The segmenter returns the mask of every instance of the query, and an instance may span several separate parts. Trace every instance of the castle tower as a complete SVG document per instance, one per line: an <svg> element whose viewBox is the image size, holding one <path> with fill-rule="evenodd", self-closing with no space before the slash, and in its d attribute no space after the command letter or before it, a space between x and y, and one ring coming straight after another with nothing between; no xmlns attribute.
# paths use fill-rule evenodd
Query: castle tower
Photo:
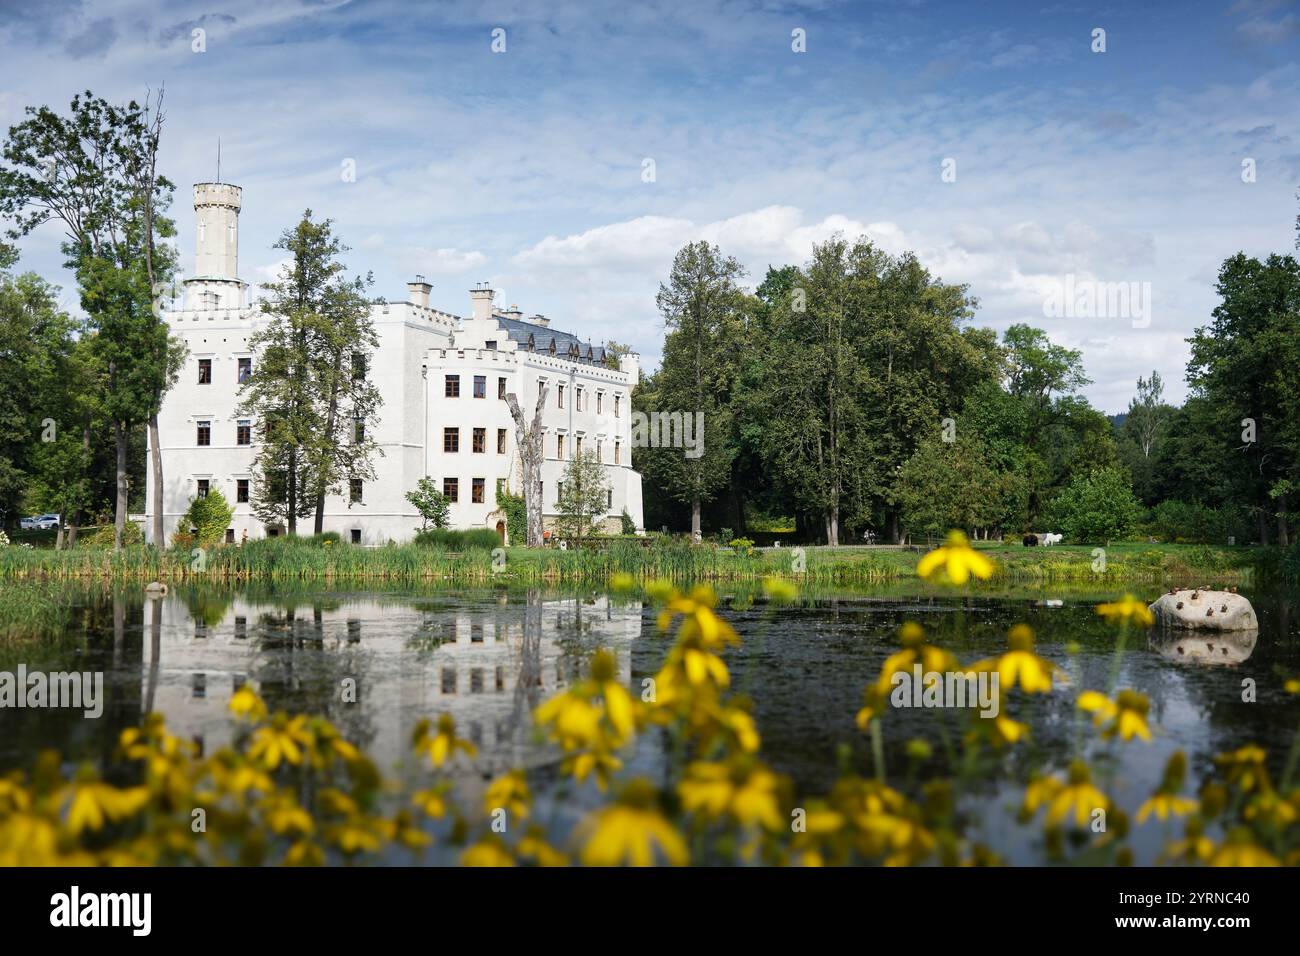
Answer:
<svg viewBox="0 0 1300 956"><path fill-rule="evenodd" d="M244 307L247 284L238 279L238 219L242 198L242 188L224 183L196 183L194 187L194 204L196 224L195 272L193 277L185 281L186 308L190 310L237 309Z"/></svg>

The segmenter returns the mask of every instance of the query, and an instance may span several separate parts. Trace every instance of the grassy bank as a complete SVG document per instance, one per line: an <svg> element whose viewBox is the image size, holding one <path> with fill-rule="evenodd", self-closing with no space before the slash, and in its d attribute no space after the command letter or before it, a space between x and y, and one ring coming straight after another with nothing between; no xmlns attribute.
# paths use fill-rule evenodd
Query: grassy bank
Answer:
<svg viewBox="0 0 1300 956"><path fill-rule="evenodd" d="M500 581L532 582L601 581L621 572L637 579L744 581L775 575L826 585L890 582L913 577L921 550L866 547L761 549L745 552L673 541L648 547L619 540L602 549L571 550L510 548L502 555L484 547L457 552L413 544L372 549L330 542L277 538L209 549L197 555L136 545L118 552L83 549L68 551L0 548L0 580L9 581L357 581L445 580L460 583ZM1013 583L1120 585L1126 583L1210 585L1249 583L1255 568L1268 564L1268 552L1252 548L1117 543L1104 549L1104 557L1085 545L1027 549L1016 545L979 545L997 563L997 573L982 588Z"/></svg>

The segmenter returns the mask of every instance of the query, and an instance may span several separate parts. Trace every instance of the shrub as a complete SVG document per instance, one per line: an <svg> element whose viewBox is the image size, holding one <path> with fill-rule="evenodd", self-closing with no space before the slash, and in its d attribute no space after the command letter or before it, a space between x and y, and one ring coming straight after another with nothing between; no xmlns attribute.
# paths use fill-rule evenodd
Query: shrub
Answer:
<svg viewBox="0 0 1300 956"><path fill-rule="evenodd" d="M205 495L195 497L190 503L188 510L181 520L178 534L193 530L193 542L200 547L206 547L222 543L227 528L234 514L233 509L218 489L213 488Z"/></svg>
<svg viewBox="0 0 1300 956"><path fill-rule="evenodd" d="M1133 494L1128 474L1118 467L1096 468L1086 475L1079 475L1055 497L1045 515L1048 522L1066 535L1069 540L1091 543L1103 542L1128 536L1135 531L1142 514L1141 506Z"/></svg>
<svg viewBox="0 0 1300 956"><path fill-rule="evenodd" d="M636 527L635 522L631 517L626 508L624 508L621 513L620 517L621 525L621 533L624 535L636 535Z"/></svg>
<svg viewBox="0 0 1300 956"><path fill-rule="evenodd" d="M78 538L78 546L96 550L112 549L114 541L114 528L112 524L96 526L81 533ZM143 544L143 533L139 525L131 521L127 521L124 529L122 541L124 546L138 545Z"/></svg>
<svg viewBox="0 0 1300 956"><path fill-rule="evenodd" d="M490 529L479 528L475 529L431 529L418 533L413 542L419 546L436 548L448 551L463 551L477 549L493 549L501 545L499 534Z"/></svg>
<svg viewBox="0 0 1300 956"><path fill-rule="evenodd" d="M735 549L745 551L751 551L754 547L754 541L747 537L739 537L732 539L728 542L729 546Z"/></svg>
<svg viewBox="0 0 1300 956"><path fill-rule="evenodd" d="M433 479L426 476L419 479L416 489L406 493L405 498L414 507L421 516L423 524L418 531L423 532L428 530L430 525L436 529L445 528L449 521L449 499L437 487Z"/></svg>
<svg viewBox="0 0 1300 956"><path fill-rule="evenodd" d="M496 497L498 505L505 515L509 542L513 545L526 545L527 527L527 516L526 501L522 495L516 495L509 492L503 492Z"/></svg>

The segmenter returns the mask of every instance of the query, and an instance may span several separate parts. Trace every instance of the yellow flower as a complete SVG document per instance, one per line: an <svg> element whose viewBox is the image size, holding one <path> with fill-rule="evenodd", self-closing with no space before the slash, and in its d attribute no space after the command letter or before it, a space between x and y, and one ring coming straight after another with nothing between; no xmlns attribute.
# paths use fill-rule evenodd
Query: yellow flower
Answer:
<svg viewBox="0 0 1300 956"><path fill-rule="evenodd" d="M1277 858L1255 843L1250 831L1245 828L1236 828L1229 834L1227 839L1214 854L1209 861L1211 866L1222 867L1276 867L1281 865Z"/></svg>
<svg viewBox="0 0 1300 956"><path fill-rule="evenodd" d="M314 822L310 814L302 807L291 793L284 791L279 791L267 801L265 808L266 819L274 832L281 835L292 832L303 835L310 835L314 829Z"/></svg>
<svg viewBox="0 0 1300 956"><path fill-rule="evenodd" d="M693 643L707 650L714 651L739 643L739 638L731 625L717 616L713 609L717 602L716 592L709 585L700 585L693 589L688 597L675 592L668 600L665 608L658 617L658 627L665 631L678 616L684 617L678 633L678 643Z"/></svg>
<svg viewBox="0 0 1300 956"><path fill-rule="evenodd" d="M972 574L979 579L990 579L994 570L994 564L970 546L966 537L961 531L954 530L948 535L947 544L925 555L918 564L916 569L918 576L927 579L934 577L942 569L947 580L955 585L964 585Z"/></svg>
<svg viewBox="0 0 1300 956"><path fill-rule="evenodd" d="M1033 653L1034 643L1033 631L1027 625L1017 624L1011 628L1008 635L1009 651L995 659L988 659L975 663L972 669L978 671L995 671L999 677L999 686L1002 691L1010 690L1018 684L1028 693L1047 693L1053 689L1053 675L1059 670L1052 662Z"/></svg>
<svg viewBox="0 0 1300 956"><path fill-rule="evenodd" d="M446 815L447 809L447 804L444 791L440 788L416 791L412 796L412 804L416 806L424 813L431 818L440 819Z"/></svg>
<svg viewBox="0 0 1300 956"><path fill-rule="evenodd" d="M1110 739L1117 735L1125 741L1138 737L1149 742L1152 738L1146 719L1149 708L1149 699L1137 691L1121 690L1114 702L1098 691L1086 691L1080 694L1077 701L1078 708L1094 714L1094 726L1103 727L1102 738Z"/></svg>
<svg viewBox="0 0 1300 956"><path fill-rule="evenodd" d="M609 586L611 591L617 593L625 593L633 591L636 586L636 580L632 575L624 572L618 572L611 576L609 580Z"/></svg>
<svg viewBox="0 0 1300 956"><path fill-rule="evenodd" d="M237 717L254 721L266 719L267 715L266 705L258 695L249 685L245 684L233 694L228 704L228 710Z"/></svg>
<svg viewBox="0 0 1300 956"><path fill-rule="evenodd" d="M427 753L433 767L437 768L453 759L458 751L473 759L478 751L472 742L457 737L455 733L455 720L450 714L444 713L438 718L437 731L433 736L429 735L430 726L428 720L420 721L414 732L415 751Z"/></svg>
<svg viewBox="0 0 1300 956"><path fill-rule="evenodd" d="M526 860L533 860L539 867L561 867L568 866L569 860L567 856L550 845L545 839L540 829L535 827L531 827L518 843L517 850L518 855Z"/></svg>
<svg viewBox="0 0 1300 956"><path fill-rule="evenodd" d="M1084 827L1096 810L1107 810L1110 805L1109 798L1091 783L1091 774L1087 766L1082 761L1076 760L1070 765L1067 781L1048 805L1046 821L1047 826L1054 827L1070 818L1076 827Z"/></svg>
<svg viewBox="0 0 1300 956"><path fill-rule="evenodd" d="M1122 622L1132 620L1144 626L1150 626L1154 624L1154 616L1146 604L1136 599L1131 594L1127 594L1117 602L1101 604L1096 607L1096 613L1112 621Z"/></svg>
<svg viewBox="0 0 1300 956"><path fill-rule="evenodd" d="M780 779L773 772L751 760L739 760L727 764L701 761L691 762L678 789L684 810L715 820L726 815L743 827L760 826L772 831L780 831L786 826L779 807Z"/></svg>
<svg viewBox="0 0 1300 956"><path fill-rule="evenodd" d="M893 676L898 673L910 673L915 665L919 663L925 673L935 672L940 673L957 670L958 663L954 655L938 646L925 642L925 632L919 624L910 621L904 623L898 631L902 649L887 658L875 683L866 688L864 696L864 706L857 714L856 721L859 728L865 731L871 720L884 714L891 689Z"/></svg>
<svg viewBox="0 0 1300 956"><path fill-rule="evenodd" d="M133 815L143 808L148 800L148 790L144 787L121 789L90 779L71 784L71 799L69 803L67 819L68 829L74 834L79 834L86 829L98 832L106 822L115 822Z"/></svg>
<svg viewBox="0 0 1300 956"><path fill-rule="evenodd" d="M1163 853L1165 857L1172 860L1196 864L1204 864L1212 857L1215 848L1212 840L1203 834L1203 825L1195 816L1186 822L1184 839L1170 842Z"/></svg>
<svg viewBox="0 0 1300 956"><path fill-rule="evenodd" d="M248 749L248 757L260 762L269 770L275 770L283 760L295 766L303 761L303 750L311 745L312 739L306 729L307 715L300 715L291 719L282 713L277 713L270 724L259 728L255 733Z"/></svg>
<svg viewBox="0 0 1300 956"><path fill-rule="evenodd" d="M1266 751L1257 745L1248 744L1235 751L1216 755L1214 759L1216 764L1225 771L1228 782L1236 784L1244 791L1249 792L1256 789L1270 790L1272 786L1265 765Z"/></svg>
<svg viewBox="0 0 1300 956"><path fill-rule="evenodd" d="M514 770L500 776L489 785L484 795L484 807L487 814L492 815L499 809L505 809L508 814L521 820L526 819L529 814L530 791L524 771Z"/></svg>
<svg viewBox="0 0 1300 956"><path fill-rule="evenodd" d="M618 802L597 811L587 817L579 827L583 842L581 861L586 866L613 866L617 865L648 866L656 864L657 852L671 865L682 866L690 862L686 843L680 834L655 806L655 795L652 785L638 778L628 784Z"/></svg>
<svg viewBox="0 0 1300 956"><path fill-rule="evenodd" d="M770 601L776 604L789 604L795 602L798 598L798 589L796 585L784 579L774 576L768 576L763 579L763 589Z"/></svg>
<svg viewBox="0 0 1300 956"><path fill-rule="evenodd" d="M482 840L466 849L462 854L460 860L461 865L469 867L514 867L516 863L512 855L499 840L489 838Z"/></svg>
<svg viewBox="0 0 1300 956"><path fill-rule="evenodd" d="M285 864L289 866L324 866L325 858L322 848L315 842L303 839L296 842L290 847L285 856Z"/></svg>
<svg viewBox="0 0 1300 956"><path fill-rule="evenodd" d="M1153 812L1160 821L1166 821L1172 816L1182 816L1197 811L1200 805L1197 800L1181 796L1179 793L1186 775L1187 759L1183 751L1174 751L1167 762L1162 783L1155 793L1140 806L1137 815L1137 821L1142 824Z"/></svg>

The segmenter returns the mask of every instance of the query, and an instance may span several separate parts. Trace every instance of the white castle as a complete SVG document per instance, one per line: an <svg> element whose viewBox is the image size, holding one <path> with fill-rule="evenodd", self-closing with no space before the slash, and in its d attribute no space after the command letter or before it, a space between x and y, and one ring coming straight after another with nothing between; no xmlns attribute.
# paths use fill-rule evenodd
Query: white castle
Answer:
<svg viewBox="0 0 1300 956"><path fill-rule="evenodd" d="M372 304L371 314L379 342L367 369L384 402L370 435L383 453L373 458L377 481L349 481L342 494L326 496L323 530L338 532L344 540L369 546L410 539L421 520L404 495L427 475L451 498L451 527L506 530L506 516L496 502L499 490L521 493L521 471L514 424L504 395L514 392L530 423L540 389L546 386L542 480L544 526L554 525L565 462L581 451L592 450L604 466L610 487L604 519L606 530L618 531L625 509L639 530L643 529L641 477L631 466L631 394L639 379L638 356L626 353L610 368L605 349L551 328L546 317L494 308L494 292L485 283L471 290L471 315L464 318L429 307L431 285L418 275L408 286L407 302ZM240 385L258 365L249 338L269 320L249 298L249 284L238 278L238 220L243 190L227 183L195 184L196 276L185 281L183 308L163 313L170 329L190 350L179 379L166 396L158 420L164 480L164 531L169 541L194 497L218 488L236 510L225 539L234 542L284 533L284 524L260 522L251 507L259 424L238 414ZM146 509L153 509L153 470L147 467ZM152 538L152 510L145 514L145 534ZM299 520L299 532L312 527L309 518Z"/></svg>

